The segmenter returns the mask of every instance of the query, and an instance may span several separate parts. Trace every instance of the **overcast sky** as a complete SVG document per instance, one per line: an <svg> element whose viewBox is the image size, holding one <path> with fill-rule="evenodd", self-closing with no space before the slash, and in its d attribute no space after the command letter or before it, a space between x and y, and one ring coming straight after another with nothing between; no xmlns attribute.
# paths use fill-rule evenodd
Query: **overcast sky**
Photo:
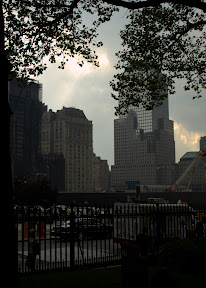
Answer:
<svg viewBox="0 0 206 288"><path fill-rule="evenodd" d="M96 50L99 56L100 68L94 67L86 63L82 68L77 65L75 59L70 60L63 71L57 68L59 64L50 64L44 74L37 78L43 85L42 101L51 109L55 111L64 107L74 107L83 110L87 118L93 122L93 149L95 154L103 159L108 160L109 165L114 164L114 127L115 111L114 107L118 104L111 96L111 90L109 82L117 71L113 68L117 61L114 53L121 50L121 39L118 32L123 28L126 21L126 10L122 9L120 13L116 13L110 22L103 24L99 32L99 40L103 40L104 46ZM206 136L206 94L203 98L192 100L192 93L183 91L183 81L177 81L176 86L176 94L169 97L169 103L170 119L174 121L175 138L176 146L176 162L188 151L199 151L199 140L201 136Z"/></svg>

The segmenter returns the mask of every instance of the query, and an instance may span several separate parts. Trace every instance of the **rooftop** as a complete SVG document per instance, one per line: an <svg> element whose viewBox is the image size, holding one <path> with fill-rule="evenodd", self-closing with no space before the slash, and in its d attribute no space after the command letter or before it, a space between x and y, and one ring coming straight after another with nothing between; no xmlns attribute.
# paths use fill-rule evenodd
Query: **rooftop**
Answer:
<svg viewBox="0 0 206 288"><path fill-rule="evenodd" d="M180 161L188 160L193 159L197 156L199 152L197 151L198 152L194 151L192 152L187 152L181 157Z"/></svg>
<svg viewBox="0 0 206 288"><path fill-rule="evenodd" d="M63 106L63 109L61 110L59 110L56 112L62 116L67 116L77 118L87 119L83 111L82 110L71 107L68 108Z"/></svg>

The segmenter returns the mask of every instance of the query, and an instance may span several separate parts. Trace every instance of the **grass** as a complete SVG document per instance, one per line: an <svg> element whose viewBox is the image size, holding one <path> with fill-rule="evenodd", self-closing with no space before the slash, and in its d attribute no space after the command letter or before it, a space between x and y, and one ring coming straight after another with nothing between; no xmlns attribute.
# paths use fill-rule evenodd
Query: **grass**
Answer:
<svg viewBox="0 0 206 288"><path fill-rule="evenodd" d="M197 242L184 241L171 243L164 246L158 260L156 265L152 266L147 266L147 274L148 288L158 287L161 288L183 288L206 287L205 268L204 263L206 255L206 239L201 239ZM134 279L134 285L131 287L137 287L144 288L138 285L141 276L141 271L138 271L138 266L133 269L123 276L121 266L120 266L71 272L53 272L28 276L20 278L20 288L43 288L47 287L52 288L58 288L70 286L73 288L123 288L122 280L126 281L131 278Z"/></svg>
<svg viewBox="0 0 206 288"><path fill-rule="evenodd" d="M206 279L192 275L186 274L175 273L171 273L173 278L176 285L175 287L178 288L184 288L184 287L188 288L192 288L196 287L197 288L206 287Z"/></svg>
<svg viewBox="0 0 206 288"><path fill-rule="evenodd" d="M149 276L148 283L149 283L148 288L152 288L157 287L161 288L164 287L171 288L169 287L176 288L195 288L193 287L199 288L206 287L206 279L205 279L202 274L202 277L195 275L179 273L171 270L167 271L162 270L160 267L154 266L149 266L148 271Z"/></svg>
<svg viewBox="0 0 206 288"><path fill-rule="evenodd" d="M68 287L77 288L124 288L121 284L122 279L121 272L121 266L113 267L99 269L95 269L82 271L68 272L62 272L39 274L30 276L26 276L20 279L20 288L41 288L45 287L54 288ZM154 266L150 266L148 269L148 288L161 287L168 287L183 288L206 287L206 278L187 274L183 274L172 271L165 275L163 275L164 271L160 271L160 267ZM138 287L138 277L140 277L137 270L137 274L134 277L134 283L133 287Z"/></svg>
<svg viewBox="0 0 206 288"><path fill-rule="evenodd" d="M119 266L117 267L112 267L100 269L95 269L82 271L68 272L62 272L39 274L31 276L26 276L20 279L20 288L34 288L38 287L39 288L43 287L56 288L66 287L79 288L83 287L84 288L121 288L121 267Z"/></svg>

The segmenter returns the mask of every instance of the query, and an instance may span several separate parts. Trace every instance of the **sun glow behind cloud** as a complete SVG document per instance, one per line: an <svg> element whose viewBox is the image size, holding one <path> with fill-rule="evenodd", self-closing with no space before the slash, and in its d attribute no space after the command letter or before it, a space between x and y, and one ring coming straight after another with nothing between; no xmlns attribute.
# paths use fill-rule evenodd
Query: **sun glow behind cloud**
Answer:
<svg viewBox="0 0 206 288"><path fill-rule="evenodd" d="M90 64L86 63L81 67L80 66L78 63L78 61L74 58L69 58L67 65L65 67L66 71L72 72L72 76L77 78L82 76L91 72L92 68Z"/></svg>
<svg viewBox="0 0 206 288"><path fill-rule="evenodd" d="M100 56L99 55L99 60L100 68L103 68L109 65L109 61L107 56L104 54Z"/></svg>
<svg viewBox="0 0 206 288"><path fill-rule="evenodd" d="M66 62L65 70L70 73L72 73L72 78L76 78L78 79L92 73L96 73L98 68L98 70L104 70L110 67L110 63L108 58L106 54L100 54L98 59L100 67L96 67L92 64L88 63L85 62L83 66L81 67L78 63L78 62L77 58L69 58L67 64Z"/></svg>

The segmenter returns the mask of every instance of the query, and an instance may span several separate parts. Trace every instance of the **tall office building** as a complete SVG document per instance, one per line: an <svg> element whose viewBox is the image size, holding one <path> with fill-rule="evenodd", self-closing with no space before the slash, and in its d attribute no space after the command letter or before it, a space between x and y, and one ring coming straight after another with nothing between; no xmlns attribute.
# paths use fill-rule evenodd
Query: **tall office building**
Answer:
<svg viewBox="0 0 206 288"><path fill-rule="evenodd" d="M40 132L41 120L43 112L46 111L46 107L41 101L41 93L42 85L38 82L34 80L29 84L25 82L19 82L15 79L9 82L9 101L11 109L13 114L11 118L10 133L10 148L13 176L25 176L31 179L39 170L40 142Z"/></svg>
<svg viewBox="0 0 206 288"><path fill-rule="evenodd" d="M206 192L206 157L202 157L200 161L196 167L189 173L182 184L184 186L184 190L186 187L194 192ZM177 171L178 175L177 179L185 172L189 165L191 165L197 156L199 152L200 151L188 151L181 157L179 162L177 165ZM204 136L200 138L200 150L205 150L206 152L206 136Z"/></svg>
<svg viewBox="0 0 206 288"><path fill-rule="evenodd" d="M65 187L65 192L93 192L93 149L92 122L87 119L83 111L78 109L62 107L64 108L55 113L51 110L43 114L42 120L41 139L41 151L44 157L48 156L47 166L46 170L51 171L50 167L51 159L58 159L56 165L60 165L62 170L63 164L65 176L61 178L65 181L64 185L60 184ZM51 165L55 165L53 161ZM53 173L53 177L55 177L55 173ZM65 159L63 160L61 156Z"/></svg>
<svg viewBox="0 0 206 288"><path fill-rule="evenodd" d="M204 136L200 138L200 150L205 150L206 152L206 136Z"/></svg>
<svg viewBox="0 0 206 288"><path fill-rule="evenodd" d="M112 187L120 189L126 187L126 182L131 181L146 185L152 185L163 184L158 182L158 167L167 164L167 165L175 163L175 147L174 136L173 121L169 120L168 103L168 99L165 99L161 107L156 107L152 110L146 110L142 107L130 107L128 114L120 117L114 120L114 165L112 166L111 181Z"/></svg>

